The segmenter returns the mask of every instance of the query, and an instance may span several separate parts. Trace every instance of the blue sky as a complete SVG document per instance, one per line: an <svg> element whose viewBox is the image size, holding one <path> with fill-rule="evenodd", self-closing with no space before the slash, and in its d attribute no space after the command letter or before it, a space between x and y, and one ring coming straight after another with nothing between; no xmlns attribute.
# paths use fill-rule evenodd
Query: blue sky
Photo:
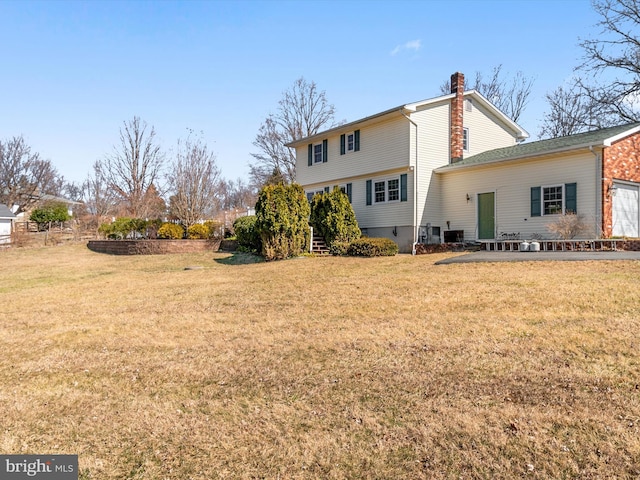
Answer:
<svg viewBox="0 0 640 480"><path fill-rule="evenodd" d="M529 106L519 123L535 138L546 106L543 95L570 79L582 53L578 45L580 38L598 36L597 17L588 0L416 1L122 1L26 1L0 0L0 139L20 135L69 180L79 182L86 178L94 161L107 155L117 143L122 122L138 116L154 127L163 148L169 150L191 130L198 131L216 154L224 178L247 177L255 135L265 117L276 110L281 95L299 76L316 83L335 106L338 120L352 121L395 106L437 96L440 85L458 70L473 78L476 71L488 72L501 63L505 74L520 71L535 80Z"/></svg>

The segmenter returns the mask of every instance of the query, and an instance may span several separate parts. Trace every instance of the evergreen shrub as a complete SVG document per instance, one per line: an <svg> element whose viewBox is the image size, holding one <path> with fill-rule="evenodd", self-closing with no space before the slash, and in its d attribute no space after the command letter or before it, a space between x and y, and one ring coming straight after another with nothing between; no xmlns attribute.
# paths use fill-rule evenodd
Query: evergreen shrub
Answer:
<svg viewBox="0 0 640 480"><path fill-rule="evenodd" d="M339 187L335 187L330 193L318 194L313 197L311 204L311 210L309 222L318 233L323 236L326 243L330 249L335 242L348 243L360 237L361 233L356 218L353 208L349 201L348 197ZM340 251L342 247L336 249Z"/></svg>
<svg viewBox="0 0 640 480"><path fill-rule="evenodd" d="M234 222L233 227L235 232L236 240L239 246L251 252L261 252L261 242L260 235L256 227L256 215L250 215L237 218Z"/></svg>
<svg viewBox="0 0 640 480"><path fill-rule="evenodd" d="M276 260L301 255L310 240L308 223L310 212L310 208L304 191L299 184L279 185L267 185L260 191L256 205L256 226L262 242L262 254L266 260Z"/></svg>
<svg viewBox="0 0 640 480"><path fill-rule="evenodd" d="M362 237L351 242L346 253L350 256L362 256L366 257L385 256L393 256L397 254L399 250L398 245L388 238L374 238Z"/></svg>

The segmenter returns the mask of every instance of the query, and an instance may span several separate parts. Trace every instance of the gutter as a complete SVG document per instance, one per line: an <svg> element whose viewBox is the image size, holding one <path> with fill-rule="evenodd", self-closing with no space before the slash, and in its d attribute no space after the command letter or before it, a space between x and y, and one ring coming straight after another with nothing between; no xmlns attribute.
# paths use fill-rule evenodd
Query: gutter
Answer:
<svg viewBox="0 0 640 480"><path fill-rule="evenodd" d="M418 222L418 124L414 121L405 113L403 107L399 111L409 122L415 126L415 166L413 170L413 174L414 180L413 184L414 198L414 223L413 227L414 231L414 237L412 245L412 255L416 255L416 246L419 234L418 231L419 227Z"/></svg>
<svg viewBox="0 0 640 480"><path fill-rule="evenodd" d="M581 145L576 145L568 147L564 147L537 153L518 155L490 161L474 163L462 164L460 162L439 167L433 170L437 173L444 173L455 170L464 168L481 167L496 164L532 158L542 157L558 153L568 152L586 149L591 149L595 146L601 147L601 144L596 145L592 144L583 144Z"/></svg>

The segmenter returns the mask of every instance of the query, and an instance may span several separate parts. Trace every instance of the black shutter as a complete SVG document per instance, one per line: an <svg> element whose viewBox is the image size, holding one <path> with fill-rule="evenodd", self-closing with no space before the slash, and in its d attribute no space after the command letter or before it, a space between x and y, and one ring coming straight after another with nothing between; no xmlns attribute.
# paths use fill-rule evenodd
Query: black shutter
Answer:
<svg viewBox="0 0 640 480"><path fill-rule="evenodd" d="M371 205L372 203L372 180L367 180L366 183L366 205Z"/></svg>
<svg viewBox="0 0 640 480"><path fill-rule="evenodd" d="M348 197L349 202L352 203L352 183L348 183L346 186L346 193Z"/></svg>
<svg viewBox="0 0 640 480"><path fill-rule="evenodd" d="M400 201L402 202L406 202L407 200L407 174L402 174L400 177Z"/></svg>
<svg viewBox="0 0 640 480"><path fill-rule="evenodd" d="M313 144L309 144L308 147L308 166L312 166L313 164Z"/></svg>
<svg viewBox="0 0 640 480"><path fill-rule="evenodd" d="M328 141L326 138L322 143L322 149L323 163L326 163L328 160Z"/></svg>
<svg viewBox="0 0 640 480"><path fill-rule="evenodd" d="M565 185L565 213L577 213L577 183L570 183Z"/></svg>
<svg viewBox="0 0 640 480"><path fill-rule="evenodd" d="M360 149L360 130L355 130L354 135L354 151L359 151Z"/></svg>
<svg viewBox="0 0 640 480"><path fill-rule="evenodd" d="M344 155L346 150L345 145L346 141L345 134L342 134L340 137L340 155Z"/></svg>
<svg viewBox="0 0 640 480"><path fill-rule="evenodd" d="M531 187L531 201L530 205L531 211L531 216L533 217L537 216L541 216L541 187Z"/></svg>

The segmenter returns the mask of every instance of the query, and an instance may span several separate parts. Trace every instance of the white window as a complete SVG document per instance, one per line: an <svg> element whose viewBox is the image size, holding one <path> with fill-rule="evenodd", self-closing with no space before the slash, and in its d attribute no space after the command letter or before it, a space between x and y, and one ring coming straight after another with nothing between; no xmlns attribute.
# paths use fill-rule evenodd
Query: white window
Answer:
<svg viewBox="0 0 640 480"><path fill-rule="evenodd" d="M384 181L380 181L374 183L375 202L378 203L385 202L386 200L386 186L385 188L386 182Z"/></svg>
<svg viewBox="0 0 640 480"><path fill-rule="evenodd" d="M323 147L322 143L320 143L313 146L313 153L314 163L322 163L323 161Z"/></svg>
<svg viewBox="0 0 640 480"><path fill-rule="evenodd" d="M322 190L308 191L307 190L306 195L309 202L311 202L316 194L321 194L325 193L325 190L321 189Z"/></svg>
<svg viewBox="0 0 640 480"><path fill-rule="evenodd" d="M374 199L375 203L389 202L400 201L400 182L399 178L389 179L390 180L378 181L374 182Z"/></svg>
<svg viewBox="0 0 640 480"><path fill-rule="evenodd" d="M398 201L400 198L400 190L399 179L395 178L397 179L390 180L389 179L387 183L388 191L388 201Z"/></svg>
<svg viewBox="0 0 640 480"><path fill-rule="evenodd" d="M542 187L543 215L558 214L563 214L563 185L556 185L554 186L550 186Z"/></svg>
<svg viewBox="0 0 640 480"><path fill-rule="evenodd" d="M353 132L346 135L346 150L349 151L353 151L355 147L355 135Z"/></svg>
<svg viewBox="0 0 640 480"><path fill-rule="evenodd" d="M465 151L469 151L469 129L467 128L463 128L463 150Z"/></svg>

